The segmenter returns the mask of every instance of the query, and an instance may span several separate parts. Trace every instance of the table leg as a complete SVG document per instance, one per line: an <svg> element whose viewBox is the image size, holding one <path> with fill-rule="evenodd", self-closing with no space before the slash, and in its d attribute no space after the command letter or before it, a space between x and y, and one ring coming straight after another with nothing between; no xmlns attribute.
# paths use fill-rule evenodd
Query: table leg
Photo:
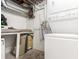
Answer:
<svg viewBox="0 0 79 59"><path fill-rule="evenodd" d="M17 33L17 37L16 46L16 59L19 59L19 50L20 38L20 33Z"/></svg>

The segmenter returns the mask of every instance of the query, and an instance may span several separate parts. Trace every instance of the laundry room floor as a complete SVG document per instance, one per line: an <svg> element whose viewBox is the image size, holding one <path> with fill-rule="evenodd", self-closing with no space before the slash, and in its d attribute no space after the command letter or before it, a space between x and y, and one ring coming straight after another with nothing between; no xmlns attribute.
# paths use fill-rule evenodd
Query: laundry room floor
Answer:
<svg viewBox="0 0 79 59"><path fill-rule="evenodd" d="M44 59L44 51L36 50L37 49L34 49L30 50L26 53L23 55L18 58L20 59ZM8 53L7 52L6 57L5 59L15 59L17 58L10 53Z"/></svg>
<svg viewBox="0 0 79 59"><path fill-rule="evenodd" d="M9 53L7 53L5 59L16 59L16 57ZM20 56L19 59L23 59L24 55L22 56Z"/></svg>

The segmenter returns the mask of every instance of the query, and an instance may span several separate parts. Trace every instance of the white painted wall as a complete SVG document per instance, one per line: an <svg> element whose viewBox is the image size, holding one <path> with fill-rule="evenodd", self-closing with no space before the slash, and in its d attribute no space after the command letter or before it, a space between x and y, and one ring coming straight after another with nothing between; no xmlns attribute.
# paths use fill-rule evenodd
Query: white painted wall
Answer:
<svg viewBox="0 0 79 59"><path fill-rule="evenodd" d="M39 11L38 10L35 14L34 24L33 28L34 27L33 29L34 33L33 46L34 49L43 50L44 52L44 40L42 40L41 35L41 31L40 24L43 23L41 22L45 20L44 16L45 18L44 12L46 11L44 9Z"/></svg>
<svg viewBox="0 0 79 59"><path fill-rule="evenodd" d="M5 38L5 52L8 53L11 51L12 47L14 44L15 43L16 44L15 40L16 42L16 35L11 35L9 36L3 36L1 37Z"/></svg>
<svg viewBox="0 0 79 59"><path fill-rule="evenodd" d="M17 29L26 29L27 27L27 18L14 14L10 13L6 11L7 12L1 11L2 15L3 13L4 15L7 19L8 26L11 26Z"/></svg>
<svg viewBox="0 0 79 59"><path fill-rule="evenodd" d="M16 14L3 10L1 10L1 12L7 19L8 26L11 26L17 29L28 29L28 27L26 27L30 24L27 23L28 19L22 16L18 15L17 16L17 12ZM2 36L7 39L5 40L6 42L6 53L10 52L13 44L14 44L15 40L16 40L16 36L14 35L15 36L11 35L13 36Z"/></svg>

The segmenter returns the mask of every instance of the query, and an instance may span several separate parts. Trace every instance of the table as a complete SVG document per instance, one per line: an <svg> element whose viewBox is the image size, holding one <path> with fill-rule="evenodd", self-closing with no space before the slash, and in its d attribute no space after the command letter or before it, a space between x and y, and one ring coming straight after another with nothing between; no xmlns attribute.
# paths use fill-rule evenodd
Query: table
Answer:
<svg viewBox="0 0 79 59"><path fill-rule="evenodd" d="M1 29L1 36L10 35L17 35L17 36L16 40L17 38L16 45L16 59L20 58L19 57L19 49L20 37L21 34L34 33L32 31L28 29L29 30L25 29Z"/></svg>

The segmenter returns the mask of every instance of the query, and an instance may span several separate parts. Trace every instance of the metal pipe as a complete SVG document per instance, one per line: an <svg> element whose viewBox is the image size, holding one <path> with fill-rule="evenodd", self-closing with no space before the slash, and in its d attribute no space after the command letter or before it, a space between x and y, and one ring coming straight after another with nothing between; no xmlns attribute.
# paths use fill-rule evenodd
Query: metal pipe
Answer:
<svg viewBox="0 0 79 59"><path fill-rule="evenodd" d="M21 12L28 13L26 12L25 11L21 9L17 9L14 7L7 5L6 1L5 0L1 0L2 4L3 2L4 7L8 8L9 9Z"/></svg>

